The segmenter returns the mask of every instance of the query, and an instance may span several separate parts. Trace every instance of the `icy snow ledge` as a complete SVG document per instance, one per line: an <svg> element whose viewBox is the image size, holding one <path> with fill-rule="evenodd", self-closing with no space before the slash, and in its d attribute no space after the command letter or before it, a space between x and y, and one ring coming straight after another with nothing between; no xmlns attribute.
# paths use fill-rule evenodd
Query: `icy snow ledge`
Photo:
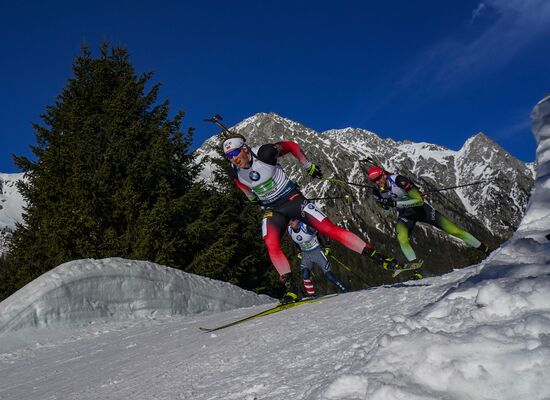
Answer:
<svg viewBox="0 0 550 400"><path fill-rule="evenodd" d="M61 265L39 277L0 303L0 334L26 327L37 327L111 319L123 320L168 315L186 315L209 311L220 311L272 302L271 298L240 289L233 285L177 270L149 262L111 258L99 260L89 259L72 261Z"/></svg>
<svg viewBox="0 0 550 400"><path fill-rule="evenodd" d="M550 204L550 96L547 96L537 104L531 113L532 123L532 130L537 143L536 158L537 163L535 184L530 197L523 219L514 236L516 237L528 237L539 242L546 242L545 237L550 231L550 209L547 204Z"/></svg>

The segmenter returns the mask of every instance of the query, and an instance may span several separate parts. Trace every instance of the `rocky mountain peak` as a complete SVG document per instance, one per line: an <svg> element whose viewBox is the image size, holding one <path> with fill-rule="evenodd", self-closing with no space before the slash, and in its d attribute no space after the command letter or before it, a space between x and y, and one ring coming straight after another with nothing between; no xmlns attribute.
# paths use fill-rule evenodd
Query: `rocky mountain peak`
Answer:
<svg viewBox="0 0 550 400"><path fill-rule="evenodd" d="M509 236L520 221L533 182L532 169L513 157L484 133L480 132L468 139L458 152L436 144L393 140L364 129L349 127L318 132L301 124L273 113L258 113L235 125L232 130L244 135L251 146L283 140L297 141L310 160L320 165L326 176L335 176L367 185L366 172L368 165L359 161L372 156L387 170L405 175L416 181L423 190L431 190L467 184L472 182L506 178L505 182L497 181L439 192L433 201L448 209L451 215L466 215L470 223L478 225L479 229L496 240ZM304 193L312 197L320 197L343 189L325 182L311 182L292 157L285 157L280 161L286 171L301 186ZM358 196L355 206L359 225L376 225L372 209L377 210L367 197L355 187L347 187L348 191ZM197 151L206 155L210 140ZM349 221L349 216L337 215L337 219ZM203 178L208 179L207 174L203 174Z"/></svg>

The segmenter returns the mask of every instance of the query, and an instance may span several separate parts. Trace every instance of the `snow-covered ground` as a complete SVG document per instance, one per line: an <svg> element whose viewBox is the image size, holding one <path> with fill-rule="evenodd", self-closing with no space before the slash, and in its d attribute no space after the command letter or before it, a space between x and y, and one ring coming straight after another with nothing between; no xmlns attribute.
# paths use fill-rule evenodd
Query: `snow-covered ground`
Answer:
<svg viewBox="0 0 550 400"><path fill-rule="evenodd" d="M214 326L265 309L269 300L224 284L147 263L117 259L81 260L58 267L30 284L0 304L0 399L230 399L241 400L324 399L421 400L430 399L550 399L550 242L545 237L550 231L550 97L533 110L538 166L536 183L523 222L513 237L482 263L438 277L355 292L299 307L213 333L203 333L198 326Z"/></svg>

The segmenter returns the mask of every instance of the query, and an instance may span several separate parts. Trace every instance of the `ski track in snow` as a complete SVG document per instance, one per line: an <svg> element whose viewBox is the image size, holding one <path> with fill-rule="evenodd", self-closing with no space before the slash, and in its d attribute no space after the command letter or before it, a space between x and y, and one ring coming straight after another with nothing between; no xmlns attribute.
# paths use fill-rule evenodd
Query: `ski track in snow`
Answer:
<svg viewBox="0 0 550 400"><path fill-rule="evenodd" d="M347 294L304 306L213 333L202 333L198 326L210 326L251 313L252 308L199 318L176 317L152 322L144 326L125 327L110 332L108 325L97 331L67 339L59 343L2 355L0 373L3 381L2 398L53 399L59 393L78 393L77 398L135 398L139 393L139 398L201 398L201 392L216 393L218 398L235 399L246 399L247 392L261 394L261 399L303 398L334 375L344 376L354 373L354 360L365 358L376 343L378 336L385 333L394 323L391 313L385 313L397 306L404 315L418 312L418 301L434 301L448 288L445 284L436 288L424 282L404 288L389 287ZM62 379L66 377L77 376L84 378L86 386L82 387L82 380Z"/></svg>

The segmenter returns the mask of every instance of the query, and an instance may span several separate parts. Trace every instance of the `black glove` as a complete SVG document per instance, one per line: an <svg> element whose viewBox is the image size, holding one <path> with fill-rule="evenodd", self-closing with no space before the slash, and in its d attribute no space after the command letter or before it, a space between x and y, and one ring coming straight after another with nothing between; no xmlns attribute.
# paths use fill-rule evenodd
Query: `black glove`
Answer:
<svg viewBox="0 0 550 400"><path fill-rule="evenodd" d="M319 178L319 179L323 177L320 167L315 164L311 163L311 164L307 171L309 175L313 178Z"/></svg>
<svg viewBox="0 0 550 400"><path fill-rule="evenodd" d="M396 202L393 198L389 197L387 198L376 198L376 201L380 203L382 207L386 209L391 207L395 207L396 206Z"/></svg>

